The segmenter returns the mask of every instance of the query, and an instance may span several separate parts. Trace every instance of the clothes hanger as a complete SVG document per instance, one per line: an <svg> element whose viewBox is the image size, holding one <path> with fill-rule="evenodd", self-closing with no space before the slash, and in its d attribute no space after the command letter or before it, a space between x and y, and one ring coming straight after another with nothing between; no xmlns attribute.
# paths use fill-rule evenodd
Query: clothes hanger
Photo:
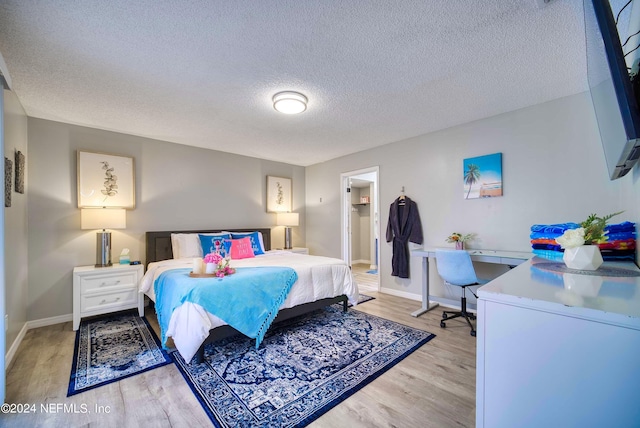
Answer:
<svg viewBox="0 0 640 428"><path fill-rule="evenodd" d="M400 193L399 199L399 203L400 205L404 205L405 203L405 197L404 190L404 186L402 186L401 195Z"/></svg>

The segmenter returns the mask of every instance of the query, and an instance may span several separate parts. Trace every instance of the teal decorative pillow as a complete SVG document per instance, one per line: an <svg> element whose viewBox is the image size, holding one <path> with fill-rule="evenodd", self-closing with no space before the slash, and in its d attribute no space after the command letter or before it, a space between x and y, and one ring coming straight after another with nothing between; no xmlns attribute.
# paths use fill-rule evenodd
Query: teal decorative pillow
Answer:
<svg viewBox="0 0 640 428"><path fill-rule="evenodd" d="M225 234L209 235L198 234L200 240L204 256L210 253L219 253L223 257L230 256L231 240L230 242L231 237L229 233Z"/></svg>
<svg viewBox="0 0 640 428"><path fill-rule="evenodd" d="M256 231L254 232L248 232L236 233L232 232L231 234L233 239L240 239L245 237L249 237L251 241L253 251L255 256L265 254L262 238L260 232Z"/></svg>

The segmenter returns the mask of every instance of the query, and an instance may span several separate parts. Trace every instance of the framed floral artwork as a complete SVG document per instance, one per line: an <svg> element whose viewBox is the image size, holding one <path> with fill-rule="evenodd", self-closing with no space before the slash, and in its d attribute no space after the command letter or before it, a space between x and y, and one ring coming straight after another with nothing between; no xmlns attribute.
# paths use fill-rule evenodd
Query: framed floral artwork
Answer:
<svg viewBox="0 0 640 428"><path fill-rule="evenodd" d="M77 187L78 207L107 207L131 209L135 208L135 174L134 159L130 157L83 151L77 151Z"/></svg>
<svg viewBox="0 0 640 428"><path fill-rule="evenodd" d="M12 186L13 168L13 162L9 159L5 157L5 207L11 207Z"/></svg>
<svg viewBox="0 0 640 428"><path fill-rule="evenodd" d="M292 212L292 180L289 178L271 176L267 176L267 212Z"/></svg>
<svg viewBox="0 0 640 428"><path fill-rule="evenodd" d="M20 151L15 151L15 190L17 193L24 194L24 188L25 166L25 158L24 154Z"/></svg>

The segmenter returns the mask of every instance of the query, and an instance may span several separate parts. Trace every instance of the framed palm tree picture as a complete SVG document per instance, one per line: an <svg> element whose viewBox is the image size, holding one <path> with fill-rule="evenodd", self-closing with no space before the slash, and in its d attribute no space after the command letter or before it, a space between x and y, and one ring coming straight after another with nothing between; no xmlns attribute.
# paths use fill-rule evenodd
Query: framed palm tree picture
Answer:
<svg viewBox="0 0 640 428"><path fill-rule="evenodd" d="M469 199L484 198L502 196L502 153L497 153L478 157L463 159L463 182L464 198Z"/></svg>

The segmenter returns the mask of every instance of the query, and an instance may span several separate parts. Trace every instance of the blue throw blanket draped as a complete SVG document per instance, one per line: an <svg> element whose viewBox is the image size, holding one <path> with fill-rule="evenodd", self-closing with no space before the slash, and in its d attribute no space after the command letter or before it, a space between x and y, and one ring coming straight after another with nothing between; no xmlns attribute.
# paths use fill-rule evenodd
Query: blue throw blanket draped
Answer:
<svg viewBox="0 0 640 428"><path fill-rule="evenodd" d="M156 297L156 310L161 331L163 347L166 345L166 333L172 313L179 306L186 302L190 302L200 305L208 312L218 317L237 330L249 337L256 339L256 349L258 348L268 328L277 314L279 308L285 300L291 288L298 278L294 269L283 267L258 267L254 268L238 268L235 274L221 278L189 278L190 269L175 269L162 273L157 279L154 285Z"/></svg>

